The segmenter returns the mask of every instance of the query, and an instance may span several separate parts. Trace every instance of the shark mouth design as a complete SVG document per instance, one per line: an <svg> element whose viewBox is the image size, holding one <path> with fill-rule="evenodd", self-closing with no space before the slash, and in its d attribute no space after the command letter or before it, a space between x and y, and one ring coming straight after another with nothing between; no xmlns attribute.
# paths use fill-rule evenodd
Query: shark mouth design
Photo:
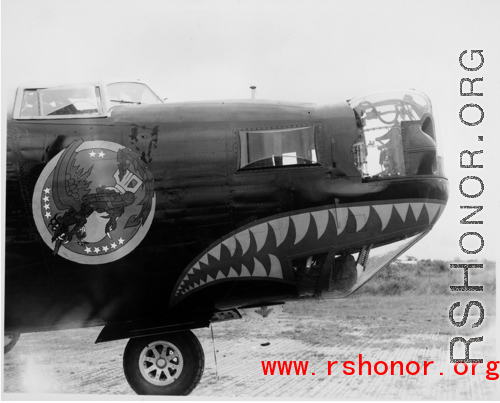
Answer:
<svg viewBox="0 0 500 403"><path fill-rule="evenodd" d="M397 203L374 205L363 205L340 207L334 205L320 210L310 210L287 216L277 215L242 227L212 245L190 263L177 281L170 301L172 305L194 292L210 285L224 281L244 280L267 280L293 282L293 269L289 263L288 257L305 253L313 254L336 245L371 240L375 234L386 235L403 230L432 225L438 220L445 206L440 200L436 201Z"/></svg>

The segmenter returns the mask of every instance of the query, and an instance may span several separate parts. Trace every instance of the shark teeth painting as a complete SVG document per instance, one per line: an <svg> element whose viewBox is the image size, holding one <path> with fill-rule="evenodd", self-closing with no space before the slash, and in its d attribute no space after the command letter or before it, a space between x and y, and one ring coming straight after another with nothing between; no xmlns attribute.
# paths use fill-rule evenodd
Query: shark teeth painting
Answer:
<svg viewBox="0 0 500 403"><path fill-rule="evenodd" d="M280 281L293 281L293 273L286 256L295 255L313 249L312 245L319 251L335 245L341 245L350 242L356 233L361 241L373 237L373 233L388 234L407 229L430 226L437 221L444 209L444 204L437 200L429 200L425 202L398 202L386 204L376 204L356 205L341 207L334 205L330 208L306 211L288 216L277 216L248 225L237 230L208 248L188 265L175 288L170 303L176 303L187 296L199 290L225 281L266 279Z"/></svg>

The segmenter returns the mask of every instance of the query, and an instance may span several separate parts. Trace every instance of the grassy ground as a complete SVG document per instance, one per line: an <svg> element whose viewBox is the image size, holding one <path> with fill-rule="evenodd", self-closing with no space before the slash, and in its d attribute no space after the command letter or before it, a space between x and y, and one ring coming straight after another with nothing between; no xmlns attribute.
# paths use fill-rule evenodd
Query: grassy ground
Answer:
<svg viewBox="0 0 500 403"><path fill-rule="evenodd" d="M449 308L455 301L462 301L461 307L456 309L461 319L461 312L469 300L465 297L455 298L445 295L410 295L382 296L363 294L357 294L342 300L302 301L286 304L285 312L300 320L293 329L283 332L283 336L291 336L315 344L321 344L325 342L334 342L340 338L351 343L362 342L365 338L366 333L381 340L394 339L395 343L402 334L408 335L425 334L459 335L464 336L478 334L478 328L472 330L471 326L478 318L469 318L465 326L458 328L452 325L449 319ZM480 300L485 310L485 317L483 321L485 325L495 317L495 296L486 296ZM321 327L316 326L313 332L306 318L321 319ZM470 310L470 315L477 315L479 311L475 308Z"/></svg>
<svg viewBox="0 0 500 403"><path fill-rule="evenodd" d="M465 325L459 328L451 324L449 317L449 309L456 301L462 304L454 310L456 322L463 318L464 309L469 301L478 301L482 304L485 314L482 326L486 326L496 314L495 297L496 283L494 262L486 262L483 269L469 269L469 285L483 285L484 292L458 292L450 290L450 285L464 285L463 269L450 270L447 262L425 260L414 265L406 264L394 264L383 270L354 294L344 299L336 300L314 300L293 302L285 304L285 312L296 317L323 318L322 326L311 335L306 323L302 321L292 330L295 336L313 343L320 343L328 340L332 341L337 337L343 337L343 332L353 325L360 330L359 334L349 332L349 342L356 342L357 338L362 339L362 333L367 331L374 337L382 339L397 339L399 334L411 334L428 333L460 336L477 335L480 328L472 329L472 324L478 320L479 309L473 306L469 312L470 316ZM345 319L345 325L339 325L338 321Z"/></svg>
<svg viewBox="0 0 500 403"><path fill-rule="evenodd" d="M437 260L422 260L415 264L410 264L394 263L380 272L369 282L361 288L359 292L364 294L379 295L441 295L446 294L450 295L458 293L450 290L450 285L464 285L464 273L463 269L449 269L449 262ZM473 268L469 269L469 285L483 285L484 291L482 294L494 295L496 289L495 262L487 261L483 263L483 269L479 269Z"/></svg>

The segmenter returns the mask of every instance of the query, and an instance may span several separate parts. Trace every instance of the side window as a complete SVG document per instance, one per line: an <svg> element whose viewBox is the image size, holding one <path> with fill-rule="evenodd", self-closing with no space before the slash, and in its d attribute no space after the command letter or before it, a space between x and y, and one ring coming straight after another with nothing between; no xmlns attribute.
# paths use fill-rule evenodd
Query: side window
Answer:
<svg viewBox="0 0 500 403"><path fill-rule="evenodd" d="M99 88L91 86L76 86L72 87L61 87L41 89L28 89L24 91L21 109L20 116L24 118L35 117L54 117L78 115L97 115L101 114L101 100Z"/></svg>
<svg viewBox="0 0 500 403"><path fill-rule="evenodd" d="M107 85L107 89L110 107L109 108L122 104L158 104L162 102L147 86L141 83L127 82L120 82Z"/></svg>
<svg viewBox="0 0 500 403"><path fill-rule="evenodd" d="M319 165L317 158L315 140L315 129L312 125L311 127L305 127L281 129L265 130L240 131L240 160L239 169L247 169L290 166L313 165Z"/></svg>

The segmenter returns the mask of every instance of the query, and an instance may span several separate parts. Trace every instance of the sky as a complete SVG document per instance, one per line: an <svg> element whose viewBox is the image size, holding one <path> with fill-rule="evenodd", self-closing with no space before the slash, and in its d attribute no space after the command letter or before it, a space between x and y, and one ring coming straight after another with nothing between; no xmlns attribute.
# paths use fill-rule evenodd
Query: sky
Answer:
<svg viewBox="0 0 500 403"><path fill-rule="evenodd" d="M419 258L442 259L496 259L495 248L500 244L496 226L500 222L498 214L500 192L494 162L500 149L495 119L499 109L500 78L499 23L500 2L490 1L273 1L110 1L2 0L2 115L6 114L18 85L35 80L79 80L116 76L142 79L169 102L215 99L250 98L250 85L257 85L257 98L312 102L323 104L345 100L365 93L403 88L413 88L425 92L432 101L441 151L445 161L445 171L450 181L450 198L445 211L431 233L407 253ZM470 127L460 123L459 110L467 103L478 103L484 111L484 119L479 125ZM478 72L467 72L459 66L459 55L465 50L483 50L484 64ZM461 252L459 238L466 232L479 232L485 241L482 251L472 255ZM481 196L471 199L460 195L459 185L463 177L479 176L485 185ZM482 97L460 97L460 79L467 78L484 78L475 84L475 90L483 93ZM483 165L483 169L460 169L460 152L464 150L485 152L476 156L474 163ZM459 221L471 212L459 207L483 205L475 220L483 220L483 225L463 225ZM473 251L480 246L478 236L470 235L463 239L463 247ZM477 182L468 179L462 189L475 194ZM463 116L471 121L478 119L468 108ZM464 63L473 66L476 61L464 58ZM483 143L476 140L480 134L484 137Z"/></svg>

